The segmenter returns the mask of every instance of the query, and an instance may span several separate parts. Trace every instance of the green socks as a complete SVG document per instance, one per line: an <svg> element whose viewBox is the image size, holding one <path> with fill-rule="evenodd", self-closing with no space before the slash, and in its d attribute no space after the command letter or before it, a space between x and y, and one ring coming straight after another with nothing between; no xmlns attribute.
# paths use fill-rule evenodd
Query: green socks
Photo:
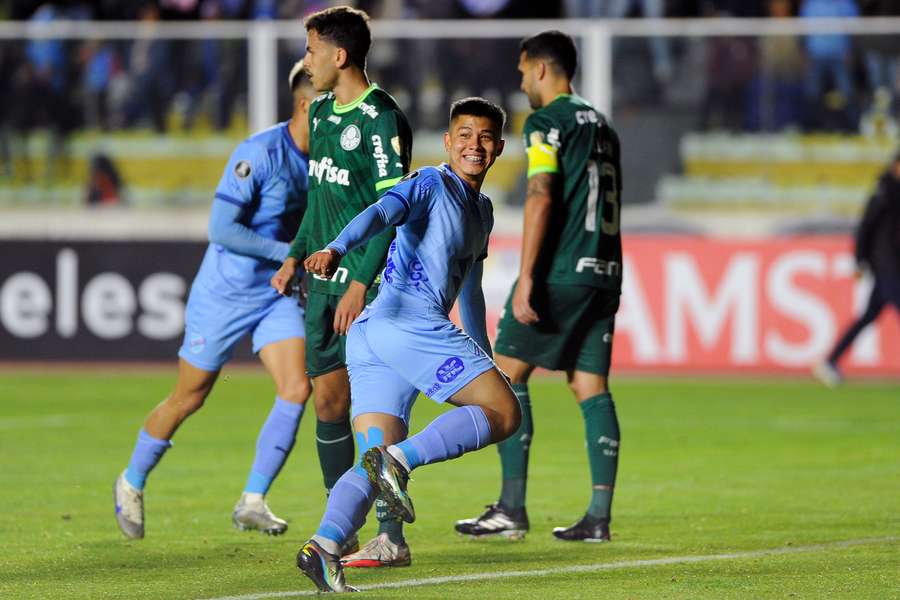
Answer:
<svg viewBox="0 0 900 600"><path fill-rule="evenodd" d="M610 511L617 470L620 433L614 404L609 392L588 398L579 404L585 424L586 443L590 467L593 490L591 502L587 511L589 515L601 519L610 519ZM597 486L609 486L609 489L597 489Z"/></svg>
<svg viewBox="0 0 900 600"><path fill-rule="evenodd" d="M326 490L330 491L339 478L349 469L353 466L355 456L354 439L349 419L333 423L317 420L316 431L317 450Z"/></svg>
<svg viewBox="0 0 900 600"><path fill-rule="evenodd" d="M390 541L395 544L401 544L405 542L403 531L403 521L392 516L387 507L387 503L379 497L375 499L375 507L376 517L379 523L378 534L386 533Z"/></svg>
<svg viewBox="0 0 900 600"><path fill-rule="evenodd" d="M534 431L531 410L530 399L527 384L512 384L512 388L520 404L522 416L520 427L513 435L497 445L501 460L503 482L501 491L500 504L509 509L518 509L524 507L525 503L529 450Z"/></svg>

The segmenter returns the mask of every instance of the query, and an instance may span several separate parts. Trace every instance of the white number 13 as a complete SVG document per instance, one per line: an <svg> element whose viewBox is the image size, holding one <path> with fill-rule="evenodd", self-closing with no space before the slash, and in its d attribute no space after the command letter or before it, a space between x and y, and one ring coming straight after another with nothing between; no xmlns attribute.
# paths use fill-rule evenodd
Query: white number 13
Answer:
<svg viewBox="0 0 900 600"><path fill-rule="evenodd" d="M617 176L614 166L607 162L601 162L598 169L598 163L594 160L590 160L587 167L589 188L586 211L585 226L586 231L592 232L596 231L598 199L601 188L604 193L604 204L610 204L610 219L606 220L601 213L600 223L602 233L609 235L616 235L619 231L619 194Z"/></svg>

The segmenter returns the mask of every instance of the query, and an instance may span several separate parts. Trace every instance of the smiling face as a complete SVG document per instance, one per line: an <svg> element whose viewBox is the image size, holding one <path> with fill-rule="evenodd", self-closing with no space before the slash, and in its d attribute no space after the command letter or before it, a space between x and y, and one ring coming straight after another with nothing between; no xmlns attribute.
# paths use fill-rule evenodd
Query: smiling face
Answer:
<svg viewBox="0 0 900 600"><path fill-rule="evenodd" d="M316 30L312 29L308 31L306 53L304 57L304 69L312 85L318 93L332 90L336 84L338 79L341 49L320 36Z"/></svg>
<svg viewBox="0 0 900 600"><path fill-rule="evenodd" d="M444 144L449 156L449 165L457 175L478 190L488 170L502 151L504 144L497 123L486 117L459 114L450 122L450 131L444 134Z"/></svg>

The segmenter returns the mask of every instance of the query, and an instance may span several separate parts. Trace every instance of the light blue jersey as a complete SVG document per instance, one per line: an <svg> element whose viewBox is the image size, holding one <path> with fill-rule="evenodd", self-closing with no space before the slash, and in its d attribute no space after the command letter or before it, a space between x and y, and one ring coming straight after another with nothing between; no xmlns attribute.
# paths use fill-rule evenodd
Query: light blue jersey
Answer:
<svg viewBox="0 0 900 600"><path fill-rule="evenodd" d="M438 167L425 167L412 173L403 181L386 193L386 197L399 199L404 205L406 211L397 225L396 238L391 244L378 296L369 309L374 310L426 303L448 315L460 292L463 283L475 262L487 257L488 239L493 226L493 210L490 198L475 191L454 174L445 163Z"/></svg>
<svg viewBox="0 0 900 600"><path fill-rule="evenodd" d="M416 395L421 391L439 403L445 401L482 373L493 368L486 335L480 261L486 257L489 236L494 222L490 199L472 189L444 164L439 167L425 167L407 176L375 204L355 218L329 246L343 254L391 224L396 226L396 239L391 245L378 296L355 321L347 336L347 362L351 385L352 416L378 411L407 421ZM467 335L449 320L449 313L461 291L460 311Z"/></svg>
<svg viewBox="0 0 900 600"><path fill-rule="evenodd" d="M231 358L233 348L241 338L250 333L254 353L269 344L286 339L305 336L302 310L294 299L282 296L270 286L270 280L286 257L306 206L308 157L294 144L285 122L254 135L239 145L230 158L216 191L210 218L209 233L210 243L192 287L185 313L186 330L179 356L201 369L215 371Z"/></svg>
<svg viewBox="0 0 900 600"><path fill-rule="evenodd" d="M219 296L230 300L255 302L274 299L279 295L270 285L270 280L287 255L289 244L295 235L305 208L308 183L308 158L295 144L288 131L288 122L283 122L252 136L239 145L230 157L215 193L214 204L222 202L241 208L240 221L247 229L274 243L254 255L238 252L221 244L210 243L194 282Z"/></svg>

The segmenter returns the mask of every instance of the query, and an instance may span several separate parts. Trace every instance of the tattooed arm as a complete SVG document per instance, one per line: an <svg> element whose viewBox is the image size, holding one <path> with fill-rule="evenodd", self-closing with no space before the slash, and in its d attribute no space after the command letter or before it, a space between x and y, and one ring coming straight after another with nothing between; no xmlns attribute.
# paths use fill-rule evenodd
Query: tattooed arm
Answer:
<svg viewBox="0 0 900 600"><path fill-rule="evenodd" d="M539 317L530 304L533 285L533 273L546 233L551 211L553 190L556 175L552 173L538 173L528 178L527 194L524 210L524 221L521 260L519 276L513 296L512 303L514 317L523 324L532 324L538 321Z"/></svg>

